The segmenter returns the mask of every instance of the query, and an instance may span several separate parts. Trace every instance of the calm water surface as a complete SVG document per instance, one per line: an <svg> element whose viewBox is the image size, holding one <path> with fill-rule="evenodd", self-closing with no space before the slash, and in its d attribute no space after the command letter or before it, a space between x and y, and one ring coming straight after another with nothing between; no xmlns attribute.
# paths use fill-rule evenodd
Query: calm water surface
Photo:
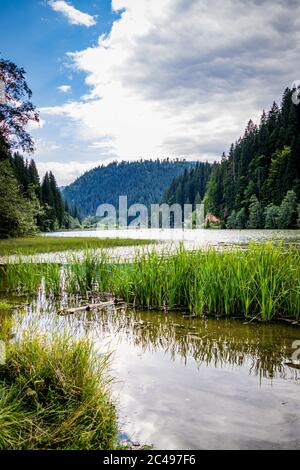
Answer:
<svg viewBox="0 0 300 470"><path fill-rule="evenodd" d="M48 234L45 236L72 237L87 237L110 238L121 238L158 240L168 242L176 242L184 241L189 247L192 243L196 246L216 245L223 244L227 245L238 244L245 244L251 241L284 240L288 242L300 241L300 230L181 230L177 229L171 230L141 229L129 229L125 230L122 229L118 230L93 230L58 232Z"/></svg>
<svg viewBox="0 0 300 470"><path fill-rule="evenodd" d="M180 313L136 312L121 307L112 307L104 311L98 311L64 317L57 315L57 310L67 302L66 297L60 306L49 301L41 290L37 299L25 308L25 313L15 311L17 334L32 326L51 334L56 330L69 329L72 335L90 336L99 354L112 350L111 374L116 380L113 387L118 406L121 427L126 438L143 443L153 444L157 449L221 449L300 448L300 373L298 363L292 363L293 343L300 338L300 327L283 325L244 324L238 320L193 319Z"/></svg>

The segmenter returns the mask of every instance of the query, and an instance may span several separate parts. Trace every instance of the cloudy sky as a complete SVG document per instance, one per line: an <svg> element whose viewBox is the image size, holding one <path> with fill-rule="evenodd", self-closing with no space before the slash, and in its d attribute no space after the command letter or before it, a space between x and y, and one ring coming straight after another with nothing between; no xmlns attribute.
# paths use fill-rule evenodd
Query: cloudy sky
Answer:
<svg viewBox="0 0 300 470"><path fill-rule="evenodd" d="M243 131L249 119L258 120L263 108L269 108L274 100L280 101L283 90L300 77L300 0L69 0L1 0L0 53L26 69L35 104L39 107L41 115L41 127L32 130L36 143L35 158L41 171L48 169L54 170L60 185L66 185L87 169L118 159L154 158L167 156L210 161L217 159Z"/></svg>

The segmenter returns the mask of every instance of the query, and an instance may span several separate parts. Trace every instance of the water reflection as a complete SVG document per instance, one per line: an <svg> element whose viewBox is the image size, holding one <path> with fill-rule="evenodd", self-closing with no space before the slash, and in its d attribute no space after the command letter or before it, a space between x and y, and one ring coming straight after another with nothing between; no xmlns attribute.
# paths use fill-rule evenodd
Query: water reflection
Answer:
<svg viewBox="0 0 300 470"><path fill-rule="evenodd" d="M44 331L51 336L57 331L67 330L72 336L89 336L100 349L104 347L116 349L121 342L125 346L137 348L144 354L152 355L160 351L172 361L179 359L185 367L191 359L198 369L202 366L218 368L239 367L247 367L248 373L258 377L260 381L264 378L270 380L275 378L299 380L299 371L291 362L293 342L300 339L300 328L279 324L269 325L249 323L245 324L238 320L192 318L179 313L141 312L127 309L122 306L111 306L101 311L97 310L59 317L58 312L68 305L78 305L86 303L86 299L62 297L59 302L45 296L43 289L41 289L36 300L27 305L25 312L16 312L16 324L20 324L19 333L30 328ZM93 298L95 304L101 300Z"/></svg>
<svg viewBox="0 0 300 470"><path fill-rule="evenodd" d="M59 302L46 297L42 288L35 299L22 308L15 309L11 337L19 336L28 329L35 329L49 336L66 330L74 337L87 336L92 339L97 352L115 351L112 357L112 373L116 380L114 392L117 401L121 430L132 440L154 445L156 449L300 449L300 432L299 371L285 364L291 361L293 341L300 339L300 328L282 325L243 324L236 320L205 320L185 317L180 313L138 312L119 306L113 306L101 311L91 311L62 317L57 313L65 307L103 299L86 299L62 297Z"/></svg>

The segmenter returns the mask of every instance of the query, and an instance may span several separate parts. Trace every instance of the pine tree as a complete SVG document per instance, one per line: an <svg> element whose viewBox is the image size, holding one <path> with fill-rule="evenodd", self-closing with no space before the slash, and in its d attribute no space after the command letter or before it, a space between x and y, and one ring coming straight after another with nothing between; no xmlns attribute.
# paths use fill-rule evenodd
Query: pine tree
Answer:
<svg viewBox="0 0 300 470"><path fill-rule="evenodd" d="M246 228L247 226L247 217L246 210L247 209L243 208L239 210L236 215L236 228L241 229L241 230Z"/></svg>
<svg viewBox="0 0 300 470"><path fill-rule="evenodd" d="M23 195L12 167L8 159L4 161L0 162L0 238L6 238L12 236L18 236L31 234L37 231L37 218L40 214L40 207L36 199L30 200Z"/></svg>
<svg viewBox="0 0 300 470"><path fill-rule="evenodd" d="M61 228L63 224L64 212L64 206L61 194L57 186L57 184L54 176L52 172L50 172L49 175L49 182L53 196L54 204L54 209L56 220L58 224L59 228Z"/></svg>
<svg viewBox="0 0 300 470"><path fill-rule="evenodd" d="M265 217L265 228L268 229L275 229L279 228L279 222L280 208L272 203L266 207L264 215Z"/></svg>
<svg viewBox="0 0 300 470"><path fill-rule="evenodd" d="M259 229L264 228L264 218L263 209L260 202L258 200L256 196L252 196L250 200L249 213L249 218L247 226L250 229Z"/></svg>
<svg viewBox="0 0 300 470"><path fill-rule="evenodd" d="M35 191L35 193L39 200L41 199L41 191L40 180L36 165L33 159L31 159L31 160L28 167L28 176L29 184L33 186Z"/></svg>
<svg viewBox="0 0 300 470"><path fill-rule="evenodd" d="M294 191L288 191L280 207L278 221L279 228L286 229L292 228L296 228L297 226L298 210L297 197Z"/></svg>

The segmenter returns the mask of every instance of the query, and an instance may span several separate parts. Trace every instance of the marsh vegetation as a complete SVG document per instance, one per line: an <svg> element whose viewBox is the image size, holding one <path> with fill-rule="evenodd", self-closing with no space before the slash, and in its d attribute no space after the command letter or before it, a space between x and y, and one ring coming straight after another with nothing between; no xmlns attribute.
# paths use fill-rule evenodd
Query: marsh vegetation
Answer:
<svg viewBox="0 0 300 470"><path fill-rule="evenodd" d="M246 249L236 248L220 251L213 248L205 250L189 251L181 247L174 253L159 253L155 250L143 251L132 260L125 262L112 262L105 252L86 251L83 258L78 259L75 255L71 255L67 264L62 267L59 263L37 264L20 262L8 264L3 271L2 282L4 288L32 293L36 292L43 279L47 293L58 295L65 291L69 293L84 293L88 291L109 292L118 297L122 297L127 303L139 308L161 309L167 311L178 309L186 310L193 314L201 316L221 316L270 321L281 317L299 319L300 309L299 281L300 277L300 254L298 248L292 246L286 247L269 243L261 245L253 243Z"/></svg>

